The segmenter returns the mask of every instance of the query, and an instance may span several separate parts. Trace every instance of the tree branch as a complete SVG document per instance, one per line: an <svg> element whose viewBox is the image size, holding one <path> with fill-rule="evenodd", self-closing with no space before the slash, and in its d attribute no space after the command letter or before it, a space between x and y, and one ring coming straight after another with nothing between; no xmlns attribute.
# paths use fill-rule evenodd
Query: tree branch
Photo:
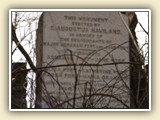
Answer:
<svg viewBox="0 0 160 120"><path fill-rule="evenodd" d="M16 35L15 29L12 23L12 29L11 27L12 31L12 39L15 43L20 51L24 56L29 64L31 69L35 72L36 72L36 68L32 61L30 57L23 47L20 43Z"/></svg>
<svg viewBox="0 0 160 120"><path fill-rule="evenodd" d="M140 22L138 22L141 27L146 34L148 35L148 33L144 28Z"/></svg>

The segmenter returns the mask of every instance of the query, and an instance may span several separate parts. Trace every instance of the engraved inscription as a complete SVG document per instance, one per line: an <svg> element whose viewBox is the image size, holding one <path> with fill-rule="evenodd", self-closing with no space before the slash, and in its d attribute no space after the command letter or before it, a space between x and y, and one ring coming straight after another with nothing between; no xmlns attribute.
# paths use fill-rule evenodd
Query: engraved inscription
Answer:
<svg viewBox="0 0 160 120"><path fill-rule="evenodd" d="M43 61L42 65L46 67L49 66L53 66L45 70L42 77L45 85L43 86L45 91L43 91L42 96L49 95L49 99L54 100L49 104L54 103L51 106L57 108L126 108L130 105L129 84L129 64L121 64L129 62L129 37L128 32L120 18L117 12L85 12L79 11L73 12L60 12L45 12L43 16ZM45 102L49 100L47 97L46 100L42 101L43 108L50 106ZM124 15L127 24L128 20Z"/></svg>

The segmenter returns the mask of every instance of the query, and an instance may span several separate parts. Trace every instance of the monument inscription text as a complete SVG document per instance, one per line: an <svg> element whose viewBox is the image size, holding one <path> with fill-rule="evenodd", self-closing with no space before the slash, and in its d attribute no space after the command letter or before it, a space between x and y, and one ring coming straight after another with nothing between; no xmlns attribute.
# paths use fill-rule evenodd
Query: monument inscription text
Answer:
<svg viewBox="0 0 160 120"><path fill-rule="evenodd" d="M129 37L128 32L123 23L118 13L119 12L112 12L80 11L68 11L64 12L60 11L53 12L45 12L43 15L43 45L42 49L43 53L43 59L42 66L47 67L52 66L44 71L43 74L44 88L42 94L45 100L42 103L42 107L47 108L51 106L57 108L125 108L129 107L130 103L129 90L129 64L120 64L122 63L129 62ZM125 22L128 22L128 18L124 16Z"/></svg>

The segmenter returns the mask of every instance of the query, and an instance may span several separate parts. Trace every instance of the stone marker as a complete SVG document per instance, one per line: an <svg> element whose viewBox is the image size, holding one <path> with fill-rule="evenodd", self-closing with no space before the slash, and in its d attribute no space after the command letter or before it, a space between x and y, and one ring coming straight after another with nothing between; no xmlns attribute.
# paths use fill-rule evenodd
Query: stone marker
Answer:
<svg viewBox="0 0 160 120"><path fill-rule="evenodd" d="M118 12L108 11L56 11L52 12L44 12L39 25L37 44L37 67L47 67L43 69L41 80L42 81L40 93L42 97L40 103L41 108L126 108L130 107L130 76L129 53L129 34L123 22L120 17ZM124 20L128 25L128 16L123 15Z"/></svg>

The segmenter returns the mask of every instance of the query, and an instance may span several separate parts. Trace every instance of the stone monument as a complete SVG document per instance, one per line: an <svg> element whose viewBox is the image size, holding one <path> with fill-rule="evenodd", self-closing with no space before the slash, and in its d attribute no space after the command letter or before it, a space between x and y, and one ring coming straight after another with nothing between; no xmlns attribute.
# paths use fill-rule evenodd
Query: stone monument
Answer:
<svg viewBox="0 0 160 120"><path fill-rule="evenodd" d="M124 23L129 24L128 16L121 14L124 20L123 22L118 12L110 11L53 11L51 12L44 12L40 19L38 32L37 33L37 67L41 67L40 71L41 74L38 75L39 80L39 87L37 96L38 96L39 101L38 105L42 108L62 108L84 108L130 108L130 60L129 37L129 33Z"/></svg>

